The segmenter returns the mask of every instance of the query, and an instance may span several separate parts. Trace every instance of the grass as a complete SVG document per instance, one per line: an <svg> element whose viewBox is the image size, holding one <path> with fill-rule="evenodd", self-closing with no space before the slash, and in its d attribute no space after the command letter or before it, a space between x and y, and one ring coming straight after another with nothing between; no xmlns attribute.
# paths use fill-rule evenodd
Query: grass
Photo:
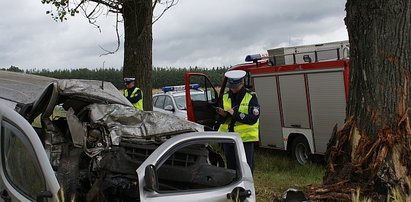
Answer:
<svg viewBox="0 0 411 202"><path fill-rule="evenodd" d="M355 193L353 191L352 196L351 198L353 202L371 202L371 199L367 198L362 198L360 192L360 191L358 188Z"/></svg>
<svg viewBox="0 0 411 202"><path fill-rule="evenodd" d="M66 112L61 105L56 105L58 106L55 106L53 113L50 117L51 120L53 120L59 117L66 117ZM32 124L32 126L39 128L43 128L41 126L41 115L43 114L41 114L35 118Z"/></svg>
<svg viewBox="0 0 411 202"><path fill-rule="evenodd" d="M255 158L254 183L256 191L256 197L258 202L262 202L279 201L281 194L289 188L293 188L305 191L305 187L310 184L321 184L325 169L320 163L313 163L302 166L288 156L284 152L268 150L268 149L257 148L255 152ZM393 188L389 193L386 200L387 202L396 201L411 201L411 195L402 193L399 188ZM353 192L351 198L353 202L371 202L372 200L361 195L358 188L355 192ZM407 180L408 193L411 193L411 182Z"/></svg>
<svg viewBox="0 0 411 202"><path fill-rule="evenodd" d="M321 184L325 169L321 164L313 163L306 165L301 165L292 159L284 152L265 149L261 148L257 148L255 152L255 161L254 180L256 192L256 197L258 202L278 201L283 193L289 188L293 188L305 191L305 187L310 184Z"/></svg>
<svg viewBox="0 0 411 202"><path fill-rule="evenodd" d="M399 190L401 189L399 186L394 188L390 190L388 195L387 196L386 201L388 202L392 202L390 201L396 202L411 201L411 185L410 187L411 181L407 179L405 187L406 186L409 189L404 191L407 193L403 193ZM352 197L351 198L353 202L369 202L373 201L369 198L361 196L360 191L358 188L355 193L352 193Z"/></svg>

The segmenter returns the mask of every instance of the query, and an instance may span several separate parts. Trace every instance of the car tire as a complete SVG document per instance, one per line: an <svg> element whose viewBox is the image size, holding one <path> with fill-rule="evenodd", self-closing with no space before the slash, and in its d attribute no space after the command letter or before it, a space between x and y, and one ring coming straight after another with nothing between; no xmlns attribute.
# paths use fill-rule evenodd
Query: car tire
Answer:
<svg viewBox="0 0 411 202"><path fill-rule="evenodd" d="M61 187L62 187L64 198L65 196L65 201L72 201L73 198L75 202L80 197L78 196L77 189L79 186L79 163L80 157L78 156L65 156L60 159L59 167L57 173L57 177Z"/></svg>
<svg viewBox="0 0 411 202"><path fill-rule="evenodd" d="M303 165L308 163L311 162L311 152L307 139L303 136L298 136L293 140L292 145L292 155L295 160L300 164Z"/></svg>

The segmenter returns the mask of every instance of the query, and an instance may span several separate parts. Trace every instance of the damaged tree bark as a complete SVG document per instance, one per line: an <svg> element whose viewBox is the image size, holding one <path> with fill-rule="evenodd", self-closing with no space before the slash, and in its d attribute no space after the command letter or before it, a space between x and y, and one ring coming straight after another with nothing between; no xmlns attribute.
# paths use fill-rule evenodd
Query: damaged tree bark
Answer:
<svg viewBox="0 0 411 202"><path fill-rule="evenodd" d="M310 199L333 201L351 200L351 193L359 188L362 196L377 200L385 200L392 189L398 188L403 195L410 195L411 159L410 98L411 24L411 0L393 0L389 1L373 0L348 0L346 6L347 15L345 19L349 35L350 45L350 76L349 97L347 105L347 120L340 130L335 130L332 138L329 143L326 156L328 160L327 170L323 180L323 185L309 187L309 193Z"/></svg>

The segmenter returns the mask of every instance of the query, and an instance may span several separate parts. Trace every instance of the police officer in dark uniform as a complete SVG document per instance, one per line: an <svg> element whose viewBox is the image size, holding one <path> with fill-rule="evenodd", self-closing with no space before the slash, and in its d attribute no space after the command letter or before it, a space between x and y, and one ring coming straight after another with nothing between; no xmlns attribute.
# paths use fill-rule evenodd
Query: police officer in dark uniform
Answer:
<svg viewBox="0 0 411 202"><path fill-rule="evenodd" d="M248 164L253 172L254 166L254 142L259 141L259 121L260 107L255 93L245 88L244 83L244 77L247 73L242 70L235 70L224 73L228 80L227 86L230 90L223 95L223 108L217 108L217 113L219 114L218 121L221 124L218 131L223 132L238 132L242 139ZM234 149L232 144L224 144L223 146L227 161L227 168L236 169L236 161L234 153Z"/></svg>

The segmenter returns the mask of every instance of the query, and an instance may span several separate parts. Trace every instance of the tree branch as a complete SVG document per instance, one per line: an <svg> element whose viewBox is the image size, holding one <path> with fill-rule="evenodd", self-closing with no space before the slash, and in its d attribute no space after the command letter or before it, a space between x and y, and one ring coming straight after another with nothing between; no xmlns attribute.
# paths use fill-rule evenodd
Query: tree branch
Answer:
<svg viewBox="0 0 411 202"><path fill-rule="evenodd" d="M119 5L121 5L121 3L119 4L115 1L111 0L112 1L96 0L88 0L94 2L95 2L95 3L104 5L110 8L109 10L112 9L112 10L116 10L116 12L120 12L121 11L121 7Z"/></svg>
<svg viewBox="0 0 411 202"><path fill-rule="evenodd" d="M79 2L77 6L73 9L75 11L81 6L84 4L86 0L81 0L81 2Z"/></svg>
<svg viewBox="0 0 411 202"><path fill-rule="evenodd" d="M120 37L118 29L118 25L119 21L118 18L119 18L117 13L116 18L116 27L115 25L116 32L117 42L117 46L115 50L113 51L109 51L105 49L101 46L99 44L99 47L103 50L107 52L105 53L100 55L100 57L102 56L116 53L119 50L120 46Z"/></svg>
<svg viewBox="0 0 411 202"><path fill-rule="evenodd" d="M93 17L91 16L95 11L95 10L98 5L97 3L97 5L93 10L91 13L87 13L86 7L85 9L83 6L79 8L83 11L85 17L86 17L90 24L94 25L98 30L99 28L100 33L101 31L100 26L96 24L96 19L98 16L97 17Z"/></svg>
<svg viewBox="0 0 411 202"><path fill-rule="evenodd" d="M161 18L167 10L174 6L178 4L179 0L167 0L166 2L162 3L158 0L156 0L154 3L152 9L153 7L153 11L157 3L163 4L167 6L166 7L158 17L153 20L152 24L153 24Z"/></svg>

